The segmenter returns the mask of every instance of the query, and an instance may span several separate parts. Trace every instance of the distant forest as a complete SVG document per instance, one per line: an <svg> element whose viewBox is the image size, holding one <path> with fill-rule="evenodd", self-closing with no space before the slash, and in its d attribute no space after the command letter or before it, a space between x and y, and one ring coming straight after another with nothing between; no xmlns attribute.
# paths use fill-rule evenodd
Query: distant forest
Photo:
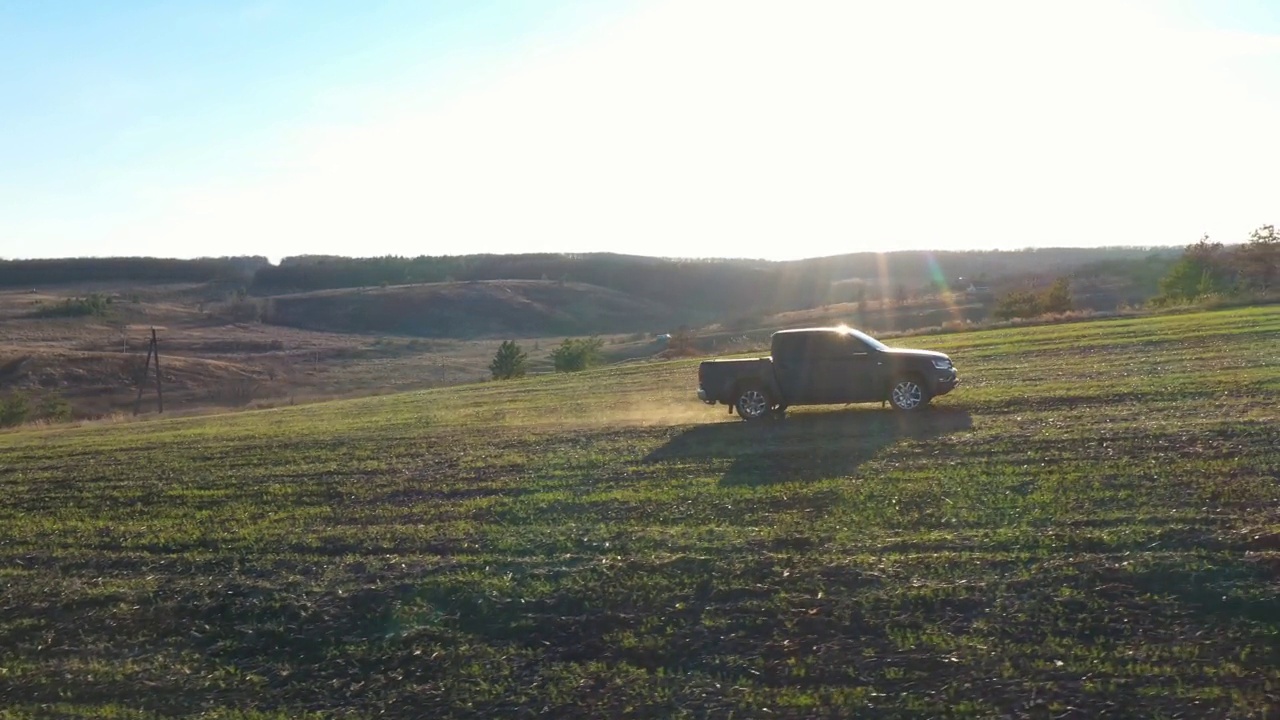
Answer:
<svg viewBox="0 0 1280 720"><path fill-rule="evenodd" d="M263 257L230 257L187 260L148 258L89 258L0 261L0 287L97 282L221 282L258 297L322 290L455 281L526 280L584 283L611 289L680 309L691 322L727 316L808 308L838 302L925 296L947 288L962 289L972 284L1000 292L1016 287L1046 285L1059 276L1071 276L1079 291L1105 292L1114 302L1139 301L1156 295L1161 279L1179 258L1183 248L1114 247L1110 248L1056 248L998 251L858 253L786 262L730 259L677 260L605 253L488 255L352 258L325 256L293 256L274 266Z"/></svg>
<svg viewBox="0 0 1280 720"><path fill-rule="evenodd" d="M266 257L237 257L182 259L142 257L108 257L104 258L72 258L58 259L0 260L0 287L16 287L64 284L134 282L153 284L223 281L243 282L252 278L255 271L271 265Z"/></svg>
<svg viewBox="0 0 1280 720"><path fill-rule="evenodd" d="M786 262L750 260L676 260L602 253L568 254L484 255L400 258L295 257L256 272L249 290L256 296L355 287L420 283L511 279L569 281L600 286L685 309L694 316L719 317L734 313L777 312L861 299L893 299L902 295L919 296L973 284L1000 290L1024 284L1047 284L1060 275L1079 275L1093 284L1105 283L1131 302L1156 294L1159 280L1179 256L1181 248L1063 248L1008 251L859 253Z"/></svg>

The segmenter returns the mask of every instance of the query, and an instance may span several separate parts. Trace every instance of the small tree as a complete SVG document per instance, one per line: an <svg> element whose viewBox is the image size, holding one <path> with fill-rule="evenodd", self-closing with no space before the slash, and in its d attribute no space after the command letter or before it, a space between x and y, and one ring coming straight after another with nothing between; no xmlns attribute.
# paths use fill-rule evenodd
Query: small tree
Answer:
<svg viewBox="0 0 1280 720"><path fill-rule="evenodd" d="M1251 233L1249 243L1236 251L1236 263L1245 284L1264 293L1272 289L1280 278L1280 237L1272 224L1259 228Z"/></svg>
<svg viewBox="0 0 1280 720"><path fill-rule="evenodd" d="M6 427L20 425L28 419L30 412L30 407L27 396L20 392L15 391L0 399L0 427Z"/></svg>
<svg viewBox="0 0 1280 720"><path fill-rule="evenodd" d="M1069 312L1073 306L1073 300L1070 290L1069 279L1060 277L1044 294L1041 300L1042 312L1053 313L1062 313Z"/></svg>
<svg viewBox="0 0 1280 720"><path fill-rule="evenodd" d="M60 395L56 393L51 393L44 396L41 400L38 411L39 417L44 420L58 422L64 422L71 419L72 409L69 403Z"/></svg>
<svg viewBox="0 0 1280 720"><path fill-rule="evenodd" d="M514 341L508 340L501 344L489 366L493 379L500 380L523 377L526 372L527 355Z"/></svg>
<svg viewBox="0 0 1280 720"><path fill-rule="evenodd" d="M594 337L587 339L566 339L552 351L551 356L555 370L559 372L571 372L583 370L600 363L602 358L600 351L603 346L603 340Z"/></svg>
<svg viewBox="0 0 1280 720"><path fill-rule="evenodd" d="M1189 258L1184 256L1173 265L1169 272L1159 283L1161 298L1174 301L1189 300L1211 289L1211 277L1207 270Z"/></svg>
<svg viewBox="0 0 1280 720"><path fill-rule="evenodd" d="M1210 241L1207 235L1198 242L1187 247L1182 256L1165 277L1160 281L1161 299L1165 301L1182 301L1191 300L1199 296L1229 291L1234 283L1232 278L1233 272L1222 244Z"/></svg>

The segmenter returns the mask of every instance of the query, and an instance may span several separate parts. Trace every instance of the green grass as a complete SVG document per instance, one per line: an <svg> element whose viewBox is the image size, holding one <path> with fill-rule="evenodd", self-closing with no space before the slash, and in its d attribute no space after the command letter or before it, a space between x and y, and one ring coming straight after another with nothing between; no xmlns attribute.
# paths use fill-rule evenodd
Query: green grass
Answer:
<svg viewBox="0 0 1280 720"><path fill-rule="evenodd" d="M926 413L906 418L872 407L798 409L785 421L752 428L692 399L696 362L632 365L585 373L223 416L0 433L0 706L0 717L494 717L851 717L1096 717L1264 717L1280 699L1280 307L927 337L902 343L951 352L965 384Z"/></svg>

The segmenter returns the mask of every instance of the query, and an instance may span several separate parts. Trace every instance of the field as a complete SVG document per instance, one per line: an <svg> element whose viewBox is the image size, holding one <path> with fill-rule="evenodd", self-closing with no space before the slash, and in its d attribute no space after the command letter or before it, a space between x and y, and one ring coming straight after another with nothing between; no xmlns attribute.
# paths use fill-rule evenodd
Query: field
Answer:
<svg viewBox="0 0 1280 720"><path fill-rule="evenodd" d="M145 361L150 328L159 327L166 413L187 415L236 408L259 408L472 383L489 376L489 364L502 340L517 340L528 354L531 373L552 373L551 350L566 337L601 334L608 362L653 358L667 348L656 336L680 328L679 313L642 297L575 282L505 280L337 289L261 297L239 297L226 282L149 284L118 282L77 283L29 288L0 288L0 402L9 392L21 392L37 407L50 397L65 402L76 419L132 414ZM698 351L716 352L759 345L772 330L800 325L848 322L889 331L936 326L947 320L980 319L989 310L958 295L952 304L937 298L861 311L848 302L772 315L747 314L693 330ZM149 391L140 410L151 413L158 407Z"/></svg>
<svg viewBox="0 0 1280 720"><path fill-rule="evenodd" d="M0 705L0 717L734 717L1268 717L1280 702L1280 309L1273 307L926 337L901 344L943 350L954 357L965 384L926 412L905 418L873 406L796 410L784 421L752 427L693 400L695 362L640 364L585 373L208 417L0 433Z"/></svg>
<svg viewBox="0 0 1280 720"><path fill-rule="evenodd" d="M469 383L488 376L488 365L502 338L391 336L373 332L337 332L233 320L224 287L211 284L130 285L117 282L45 287L40 290L0 290L0 397L15 390L40 398L52 394L67 400L77 418L132 413L151 326L159 326L166 412L184 414L236 407L259 407ZM42 317L42 310L61 307L68 299L95 295L113 298L103 314L78 317ZM532 338L513 334L529 352L534 370L550 369L546 356L560 337L548 333ZM296 296L281 300L282 311L321 313L313 306L326 297ZM608 346L612 354L653 354L660 349L640 343ZM389 288L341 295L366 301L397 290L409 295L414 289ZM142 411L156 411L155 395L148 386ZM351 313L336 306L323 306L335 316L346 317ZM509 301L514 307L527 299L512 292ZM485 287L505 289L500 282ZM536 319L546 315L529 312Z"/></svg>

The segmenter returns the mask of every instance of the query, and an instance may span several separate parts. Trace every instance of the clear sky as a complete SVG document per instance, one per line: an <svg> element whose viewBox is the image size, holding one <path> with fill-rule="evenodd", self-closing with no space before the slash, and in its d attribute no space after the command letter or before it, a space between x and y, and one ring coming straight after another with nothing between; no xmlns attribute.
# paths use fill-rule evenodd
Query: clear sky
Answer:
<svg viewBox="0 0 1280 720"><path fill-rule="evenodd" d="M401 255L544 251L609 251L672 256L799 257L869 250L1189 243L1204 233L1234 243L1259 224L1280 223L1280 1L1182 0L757 1L753 0L347 0L152 1L0 0L0 258L113 255Z"/></svg>

